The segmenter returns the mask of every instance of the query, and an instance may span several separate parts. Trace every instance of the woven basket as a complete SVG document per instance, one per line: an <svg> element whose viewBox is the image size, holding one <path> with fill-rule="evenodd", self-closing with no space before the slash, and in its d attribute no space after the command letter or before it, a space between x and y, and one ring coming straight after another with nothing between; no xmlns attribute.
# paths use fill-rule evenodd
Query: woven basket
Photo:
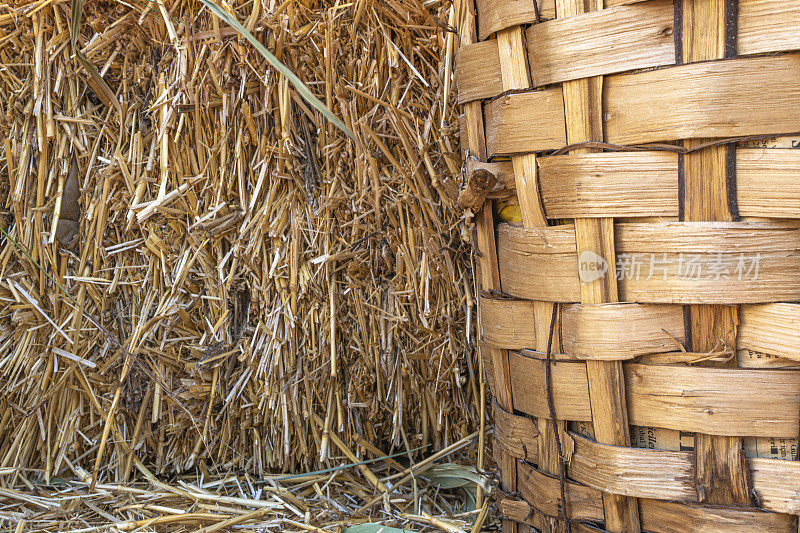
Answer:
<svg viewBox="0 0 800 533"><path fill-rule="evenodd" d="M541 530L678 531L796 531L800 505L800 463L796 452L800 411L800 303L800 258L800 149L800 88L800 31L800 2L791 0L548 0L468 0L461 8L458 90L463 110L462 143L467 155L465 202L476 211L483 360L494 396L495 452L503 482L499 508L506 520L504 531L516 531L522 523ZM502 206L518 205L519 221L506 217Z"/></svg>

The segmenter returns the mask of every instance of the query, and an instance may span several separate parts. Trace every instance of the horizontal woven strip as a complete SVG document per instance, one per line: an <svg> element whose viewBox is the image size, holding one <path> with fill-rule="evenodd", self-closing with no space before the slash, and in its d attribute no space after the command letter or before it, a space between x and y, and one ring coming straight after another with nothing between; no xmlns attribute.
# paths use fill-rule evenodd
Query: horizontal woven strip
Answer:
<svg viewBox="0 0 800 533"><path fill-rule="evenodd" d="M664 65L675 64L675 47L673 35L674 14L673 9L673 0L659 0L631 6L620 6L545 22L531 26L526 33L533 86L541 86L570 80Z"/></svg>
<svg viewBox="0 0 800 533"><path fill-rule="evenodd" d="M800 361L800 352L798 348L800 344L800 304L784 303L743 306L740 311L740 321L737 338L737 345L740 349L751 350L790 359L796 361Z"/></svg>
<svg viewBox="0 0 800 533"><path fill-rule="evenodd" d="M561 330L562 350L566 356L581 359L612 360L623 360L649 354L655 354L679 350L678 343L684 343L684 321L682 306L672 305L611 304L582 305L566 305L563 310ZM488 298L484 296L479 301L483 341L489 346L507 349L533 348L535 344L535 330L533 320L533 301L525 300ZM796 315L800 320L800 312Z"/></svg>
<svg viewBox="0 0 800 533"><path fill-rule="evenodd" d="M523 499L515 496L506 496L498 498L497 505L500 516L505 519L532 527L537 531L545 531L557 518L546 515L535 508ZM571 526L579 522L573 521Z"/></svg>
<svg viewBox="0 0 800 533"><path fill-rule="evenodd" d="M738 19L737 54L752 54L796 50L800 49L800 3L792 1L780 0L739 0Z"/></svg>
<svg viewBox="0 0 800 533"><path fill-rule="evenodd" d="M536 346L536 332L533 326L533 303L529 300L515 300L504 298L488 298L482 295L479 301L483 339L487 345L495 348L518 349Z"/></svg>
<svg viewBox="0 0 800 533"><path fill-rule="evenodd" d="M486 143L489 155L497 155L534 152L559 149L566 144L563 96L561 87L549 89L505 95L487 103L484 107Z"/></svg>
<svg viewBox="0 0 800 533"><path fill-rule="evenodd" d="M671 451L603 445L572 433L574 444L573 454L568 463L569 478L601 491L635 497L666 500L697 501L697 490L695 483L694 453L685 451Z"/></svg>
<svg viewBox="0 0 800 533"><path fill-rule="evenodd" d="M703 506L692 502L672 502L641 498L642 528L649 531L796 531L795 518L788 514L766 513L762 510ZM786 461L762 459L749 459L748 464L754 475L754 488L764 509L778 513L792 513L796 507L798 484L796 479L790 488L782 478L782 474L774 471L788 472L796 476L800 475L800 465ZM531 465L520 464L518 468L518 491L529 504L541 513L550 516L557 516L560 488L559 480L541 472ZM570 480L566 485L569 516L592 520L603 520L601 493L599 490ZM525 521L524 505L514 504L501 504L501 509L511 511L515 519ZM688 461L680 463L679 469L685 474L694 469ZM651 455L664 452L638 449ZM677 460L680 455L673 452L666 452ZM768 478L777 488L768 487ZM764 530L755 524L763 524ZM705 528L699 525L706 524Z"/></svg>
<svg viewBox="0 0 800 533"><path fill-rule="evenodd" d="M530 230L500 224L497 231L497 244L500 275L503 291L512 296L523 299L562 302L580 302L578 267L574 226L566 225Z"/></svg>
<svg viewBox="0 0 800 533"><path fill-rule="evenodd" d="M572 433L573 451L568 460L568 471L570 480L600 491L640 498L698 503L699 493L696 486L694 451L671 451L603 445ZM800 510L800 462L758 458L748 458L747 462L753 478L753 488L763 509L783 513L797 514ZM531 503L536 504L537 500L531 498ZM538 494L528 489L529 494ZM546 482L544 488L551 483Z"/></svg>
<svg viewBox="0 0 800 533"><path fill-rule="evenodd" d="M629 421L631 425L659 427L676 430L719 435L765 437L796 438L800 403L800 372L792 370L729 369L652 365L625 362L623 366ZM550 417L547 401L544 361L515 352L509 352L509 364L514 410L536 417ZM562 361L552 366L553 399L557 420L591 421L586 362Z"/></svg>
<svg viewBox="0 0 800 533"><path fill-rule="evenodd" d="M478 18L478 34L480 41L488 38L491 34L504 29L523 24L535 23L537 19L535 6L533 1L516 1L512 2L505 0L475 0L475 5ZM555 0L537 0L540 19L550 19L555 17Z"/></svg>
<svg viewBox="0 0 800 533"><path fill-rule="evenodd" d="M546 214L550 219L565 218L659 216L678 217L678 154L662 152L610 152L555 156L538 158L540 187Z"/></svg>
<svg viewBox="0 0 800 533"><path fill-rule="evenodd" d="M612 360L627 359L643 355L679 350L678 343L684 343L684 330L683 311L680 306L667 305L613 304L601 304L599 305L573 305L564 307L562 318L562 335L563 351L581 359L599 359Z"/></svg>
<svg viewBox="0 0 800 533"><path fill-rule="evenodd" d="M800 54L789 54L781 56L712 61L673 67L639 73L606 77L604 87L604 122L606 141L611 143L630 144L697 138L722 137L789 133L797 131L800 118Z"/></svg>
<svg viewBox="0 0 800 533"><path fill-rule="evenodd" d="M500 70L500 61L498 49L498 43L496 39L490 40L459 48L456 57L456 82L458 90L458 101L462 104L477 100L491 98L497 96L503 92Z"/></svg>
<svg viewBox="0 0 800 533"><path fill-rule="evenodd" d="M539 511L549 516L559 516L558 508L560 500L560 488L559 479L548 475L527 464L518 464L517 489L524 499ZM603 521L603 509L600 491L572 481L567 481L565 485L567 490L568 516L577 516L585 519Z"/></svg>
<svg viewBox="0 0 800 533"><path fill-rule="evenodd" d="M535 330L533 321L534 317L533 302L526 300L521 300L497 298L489 298L482 295L479 300L479 309L481 320L482 336L487 345L498 348L515 349L535 347Z"/></svg>
<svg viewBox="0 0 800 533"><path fill-rule="evenodd" d="M570 477L581 483L590 483L592 489L644 498L664 500L675 499L691 503L698 503L698 493L694 488L695 472L693 453L615 447L598 444L576 436L574 456L570 462ZM800 466L797 462L755 458L748 458L747 463L753 477L753 488L763 509L780 513L797 514L800 509Z"/></svg>
<svg viewBox="0 0 800 533"><path fill-rule="evenodd" d="M788 134L796 132L800 126L800 93L795 89L800 83L800 54L788 54L780 56L713 61L663 68L639 73L613 75L603 78L605 141L617 144L636 144L698 138ZM487 153L492 156L534 152L563 147L557 141L563 138L563 104L556 101L561 95L561 87L504 95L486 105L485 112Z"/></svg>
<svg viewBox="0 0 800 533"><path fill-rule="evenodd" d="M632 151L559 155L537 158L539 186L542 193L545 212L549 219L607 217L677 217L679 213L678 182L679 154L657 151ZM736 192L737 206L741 216L769 218L800 218L800 150L773 148L737 148L736 153ZM511 161L482 163L470 159L468 172L484 167L495 175L498 182L491 196L497 198L508 198L516 195L516 186Z"/></svg>
<svg viewBox="0 0 800 533"><path fill-rule="evenodd" d="M741 216L787 218L800 218L800 150L774 149L755 149L737 149L736 164L737 204Z"/></svg>
<svg viewBox="0 0 800 533"><path fill-rule="evenodd" d="M526 30L528 58L534 87L598 75L605 75L645 68L675 64L673 0L652 0L645 3L613 7L594 12L534 24ZM800 50L800 5L782 0L740 0L737 41L737 54L744 55ZM457 60L456 74L458 81L459 99L461 103L498 96L502 91L500 61L496 40L490 40L462 47ZM485 14L483 18L495 18L499 22L487 21L495 31L520 24L531 24L535 21L533 2L505 2L501 0L486 0L488 11L479 9L479 14ZM552 2L548 1L543 7L545 18L553 18Z"/></svg>
<svg viewBox="0 0 800 533"><path fill-rule="evenodd" d="M537 428L533 421L529 418L512 414L504 410L495 402L493 409L493 415L495 423L495 440L500 446L514 457L537 463L538 455L538 444L537 437L539 433Z"/></svg>
<svg viewBox="0 0 800 533"><path fill-rule="evenodd" d="M585 359L625 360L644 355L665 353L678 349L676 342L684 343L683 307L672 305L608 304L589 306L576 304L564 306L562 313L562 339L564 356ZM740 306L740 323L737 330L737 345L740 350L750 350L794 361L800 362L800 353L796 348L800 343L800 304L790 303L748 304ZM479 301L483 341L489 346L506 349L531 348L535 346L535 330L533 322L533 301L481 296Z"/></svg>
<svg viewBox="0 0 800 533"><path fill-rule="evenodd" d="M751 533L755 531L769 531L773 533L796 533L795 517L791 515L729 507L711 506L643 499L640 502L640 516L643 529L654 533L673 533L677 531L713 531L719 533ZM522 499L502 498L498 506L502 515L509 519L541 529L548 522L548 517L538 512ZM568 489L568 501L573 492ZM571 504L570 509L576 509Z"/></svg>
<svg viewBox="0 0 800 533"><path fill-rule="evenodd" d="M640 503L640 516L642 524L647 524L646 529L655 533L673 533L677 531L713 531L717 533L741 533L757 531L769 531L773 533L795 531L795 516L765 512L755 509L679 503L642 499Z"/></svg>
<svg viewBox="0 0 800 533"><path fill-rule="evenodd" d="M779 223L761 222L664 222L666 223L617 224L615 228L616 263L621 301L642 303L727 304L799 300L800 293L800 230ZM529 230L505 225L499 225L497 241L500 273L503 291L517 298L563 302L580 301L579 278L579 255L583 277L608 266L598 262L594 256L577 252L573 226L567 225Z"/></svg>

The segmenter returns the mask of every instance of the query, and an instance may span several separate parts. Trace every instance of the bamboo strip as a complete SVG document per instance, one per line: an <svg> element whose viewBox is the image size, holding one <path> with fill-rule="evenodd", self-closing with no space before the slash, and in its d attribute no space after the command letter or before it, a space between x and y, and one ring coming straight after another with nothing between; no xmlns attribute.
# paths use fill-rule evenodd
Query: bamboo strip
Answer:
<svg viewBox="0 0 800 533"><path fill-rule="evenodd" d="M549 219L592 217L611 215L618 217L659 217L671 219L678 216L678 154L663 152L608 152L593 154L573 154L538 158L540 186L546 213ZM736 152L737 205L742 216L749 217L800 218L800 210L796 207L800 201L799 178L794 180L800 154L793 150L770 148L738 148ZM499 161L480 165L472 163L469 169L485 168L497 177L498 182L490 196L498 198L512 197L517 193L510 161Z"/></svg>
<svg viewBox="0 0 800 533"><path fill-rule="evenodd" d="M795 150L775 149L738 149L736 153L736 179L737 205L742 216L753 217L800 218L800 152Z"/></svg>
<svg viewBox="0 0 800 533"><path fill-rule="evenodd" d="M705 432L716 435L794 438L796 434L796 416L800 411L800 401L796 394L796 387L800 386L800 375L792 370L723 369L680 366L646 365L626 362L623 367L630 425L650 426L685 431ZM553 368L554 403L558 418L573 421L591 421L587 375L584 362L560 361ZM540 417L548 412L544 389L544 361L513 352L510 358L512 385L515 391L514 408L531 416ZM775 410L775 405L782 405L780 410Z"/></svg>
<svg viewBox="0 0 800 533"><path fill-rule="evenodd" d="M476 0L476 7L478 19L477 24L479 31L479 40L485 40L493 33L516 26L537 22L536 8L532 2L509 2L505 0ZM555 0L537 0L539 13L542 19L555 18Z"/></svg>
<svg viewBox="0 0 800 533"><path fill-rule="evenodd" d="M614 219L605 217L592 219L576 218L574 222L576 249L579 265L580 303L593 305L619 301L619 292L617 283L614 226ZM621 361L586 360L586 364L593 431L595 439L600 443L624 446L630 445L625 388ZM564 81L562 88L564 103L567 140L569 144L603 140L602 119L602 76ZM640 532L638 504L635 499L626 498L610 492L603 492L604 527L611 532ZM573 19L599 16L603 20L603 0L585 2L581 0L556 0L558 19L566 17ZM587 254L604 262L607 268L602 271L592 271L588 277L583 269ZM601 26L608 26L607 22L601 22ZM611 8L618 11L626 8Z"/></svg>
<svg viewBox="0 0 800 533"><path fill-rule="evenodd" d="M800 121L800 97L794 89L800 82L799 55L785 54L780 56L710 61L629 74L607 75L604 84L604 126L607 142L618 144L636 144L694 138L744 136L795 133ZM486 105L487 147L490 154L499 155L557 149L566 145L560 131L559 120L561 108L557 101L558 87L544 90L502 96ZM704 89L710 85L716 88L709 96ZM542 122L529 120L532 116L540 117Z"/></svg>
<svg viewBox="0 0 800 533"><path fill-rule="evenodd" d="M682 307L669 305L606 304L589 306L579 305L568 305L563 308L562 325L563 356L567 358L621 360L679 350L684 340ZM499 348L518 349L535 346L535 328L533 324L533 303L527 300L497 299L482 297L480 303L483 320L482 325L485 343ZM754 328L751 333L754 337L758 330Z"/></svg>
<svg viewBox="0 0 800 533"><path fill-rule="evenodd" d="M738 507L708 506L696 504L640 499L642 527L648 531L667 533L682 530L711 530L726 533L746 533L755 529L788 533L796 531L795 519L792 515L775 513ZM538 525L542 519L535 514L553 512L552 503L558 499L558 480L544 475L530 467L520 476L521 486L527 495L535 495L543 504L541 509L533 509L525 501L508 498L501 499L499 506L503 514L525 524L532 519L532 524ZM600 520L602 516L600 492L576 483L568 483L567 488L568 498L571 503L571 511L585 520Z"/></svg>
<svg viewBox="0 0 800 533"><path fill-rule="evenodd" d="M800 121L800 94L795 90L800 82L800 54L786 54L781 56L709 61L638 73L609 76L604 87L604 100L606 141L611 143L632 144L694 138L727 137L797 132ZM504 110L509 113L521 112L510 103ZM714 91L708 92L707 87L714 87Z"/></svg>
<svg viewBox="0 0 800 533"><path fill-rule="evenodd" d="M503 225L499 225L497 235L497 241L500 273L504 291L519 298L550 301L573 302L580 300L580 293L574 227L567 225L530 230Z"/></svg>
<svg viewBox="0 0 800 533"><path fill-rule="evenodd" d="M738 8L738 20L737 53L742 55L795 50L800 49L800 4L779 0L740 0Z"/></svg>
<svg viewBox="0 0 800 533"><path fill-rule="evenodd" d="M550 476L529 465L524 465L519 471L519 492L525 500L536 503L536 510L548 516L558 516L558 510L560 495L559 478ZM595 489L568 480L566 487L569 516L574 516L586 520L603 521L603 509L601 493Z"/></svg>
<svg viewBox="0 0 800 533"><path fill-rule="evenodd" d="M492 39L487 41L461 46L457 53L457 64L456 73L458 92L458 100L461 105L476 100L491 98L503 92L497 39Z"/></svg>
<svg viewBox="0 0 800 533"><path fill-rule="evenodd" d="M643 68L674 64L675 59L672 35L673 14L670 0L660 0L637 7L616 7L596 13L545 22L531 26L526 33L529 62L538 66L533 70L533 83L533 87L594 75L602 75ZM498 39L491 39L463 47L458 56L457 72L460 102L465 103L475 99L492 98L504 91L501 79L503 64L497 53ZM519 26L513 23L497 31ZM531 6L519 6L523 10Z"/></svg>
<svg viewBox="0 0 800 533"><path fill-rule="evenodd" d="M800 294L800 257L796 252L800 246L800 231L789 225L771 222L724 223L720 222L667 222L663 223L622 223L616 225L617 275L620 279L620 297L623 302L720 304L757 303L797 299ZM570 234L570 225L534 231L502 225L498 229L500 268L504 291L513 297L527 299L546 299L563 302L577 302L580 297L577 279L579 266L575 253L575 239ZM600 271L610 267L599 260L581 268Z"/></svg>
<svg viewBox="0 0 800 533"><path fill-rule="evenodd" d="M536 346L536 329L534 325L534 302L523 300L499 299L481 296L479 300L479 308L481 315L482 338L487 344L498 348L517 349Z"/></svg>
<svg viewBox="0 0 800 533"><path fill-rule="evenodd" d="M766 512L755 509L745 509L737 507L708 506L685 504L652 500L641 500L641 517L643 525L646 529L655 533L668 533L687 528L693 528L698 531L709 530L717 531L721 533L743 533L758 530L780 532L794 532L796 528L794 522L795 518L790 515Z"/></svg>
<svg viewBox="0 0 800 533"><path fill-rule="evenodd" d="M664 500L693 501L697 496L694 474L693 452L654 450L604 445L574 434L574 450L569 466L570 478L601 491L626 496Z"/></svg>
<svg viewBox="0 0 800 533"><path fill-rule="evenodd" d="M669 153L645 152L611 153L573 154L539 158L541 190L546 213L549 219L597 217L678 217L678 155Z"/></svg>
<svg viewBox="0 0 800 533"><path fill-rule="evenodd" d="M535 154L513 155L511 160L521 215L524 227L532 229L546 228L547 222L542 205L537 176L537 159ZM522 27L516 26L499 31L497 37L503 89L511 91L531 87L524 47ZM559 450L559 442L563 443L565 424L549 415L538 419L538 427L540 431L537 454L538 463L541 469L550 473L561 473L563 450ZM534 301L532 305L535 334L534 345L537 349L544 351L548 350L561 351L556 338L554 346L548 330L553 318L552 304L545 301ZM543 526L545 531L561 531L566 524L551 521Z"/></svg>
<svg viewBox="0 0 800 533"><path fill-rule="evenodd" d="M638 5L611 7L597 11L582 13L559 14L557 19L532 26L527 30L529 61L533 65L532 74L534 87L583 78L658 66L675 64L675 51L673 35L674 14L672 0L657 0Z"/></svg>
<svg viewBox="0 0 800 533"><path fill-rule="evenodd" d="M562 335L564 346L564 352L581 359L625 359L650 354L674 351L681 347L677 344L684 341L682 309L678 306L643 305L635 304L605 304L588 306L580 305L565 306L563 313Z"/></svg>
<svg viewBox="0 0 800 533"><path fill-rule="evenodd" d="M800 304L781 303L740 306L737 345L739 349L747 349L797 361L800 360L800 354L796 348L800 343Z"/></svg>
<svg viewBox="0 0 800 533"><path fill-rule="evenodd" d="M741 439L717 435L702 429L695 437L696 478L700 500L714 504L731 505L747 505L751 503L750 483ZM726 196L735 177L726 165L729 147L717 146L686 155L684 159L684 193L681 199L685 221L736 221L736 215ZM682 0L681 14L682 34L682 56L684 61L690 63L724 59L733 31L728 21L737 15L735 6L725 0L698 2L694 0ZM719 346L736 351L737 309L732 306L702 306L688 306L686 338L692 350L700 352L714 351ZM702 367L736 367L735 357L728 361L703 361L698 364ZM690 149L702 143L705 132L700 128L683 145ZM725 113L713 108L717 120L725 120Z"/></svg>
<svg viewBox="0 0 800 533"><path fill-rule="evenodd" d="M566 142L563 101L561 87L502 96L486 104L484 111L485 115L485 128L487 151L487 156L507 155L518 153L530 153L544 150L561 148Z"/></svg>
<svg viewBox="0 0 800 533"><path fill-rule="evenodd" d="M537 427L531 419L513 414L502 409L499 405L495 404L493 411L495 423L495 435L496 443L502 447L513 457L537 463L539 459L539 442L540 434Z"/></svg>

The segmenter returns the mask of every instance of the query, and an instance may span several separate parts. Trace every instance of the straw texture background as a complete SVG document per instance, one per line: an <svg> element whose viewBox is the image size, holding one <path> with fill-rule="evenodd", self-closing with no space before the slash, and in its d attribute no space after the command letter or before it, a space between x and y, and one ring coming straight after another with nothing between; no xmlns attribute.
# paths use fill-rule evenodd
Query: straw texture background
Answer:
<svg viewBox="0 0 800 533"><path fill-rule="evenodd" d="M309 108L253 48L195 1L86 1L78 44L114 93L109 100L75 59L69 38L70 3L35 0L0 6L0 201L4 235L0 253L0 467L14 473L3 482L89 472L100 451L100 478L122 481L139 475L133 466L140 460L158 473L177 473L196 466L207 473L289 471L316 467L349 451L389 453L428 445L427 454L468 436L478 426L480 386L472 342L472 284L467 231L455 202L460 166L450 82L454 16L448 2L403 0L385 2L239 1L219 2L307 84L356 134L358 146ZM135 357L131 360L111 341L116 338Z"/></svg>

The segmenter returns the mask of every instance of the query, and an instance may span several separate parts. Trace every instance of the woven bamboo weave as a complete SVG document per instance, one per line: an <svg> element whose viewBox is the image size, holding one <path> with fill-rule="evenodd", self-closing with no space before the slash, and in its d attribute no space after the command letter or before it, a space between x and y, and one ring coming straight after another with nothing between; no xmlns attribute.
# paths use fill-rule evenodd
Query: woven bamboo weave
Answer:
<svg viewBox="0 0 800 533"><path fill-rule="evenodd" d="M468 204L476 213L482 355L494 399L494 450L501 477L500 507L506 532L525 531L527 526L546 531L797 531L800 511L800 464L797 445L800 416L800 155L800 15L800 2L781 0L467 0L461 1L457 73ZM487 184L492 190L469 190L473 183Z"/></svg>

